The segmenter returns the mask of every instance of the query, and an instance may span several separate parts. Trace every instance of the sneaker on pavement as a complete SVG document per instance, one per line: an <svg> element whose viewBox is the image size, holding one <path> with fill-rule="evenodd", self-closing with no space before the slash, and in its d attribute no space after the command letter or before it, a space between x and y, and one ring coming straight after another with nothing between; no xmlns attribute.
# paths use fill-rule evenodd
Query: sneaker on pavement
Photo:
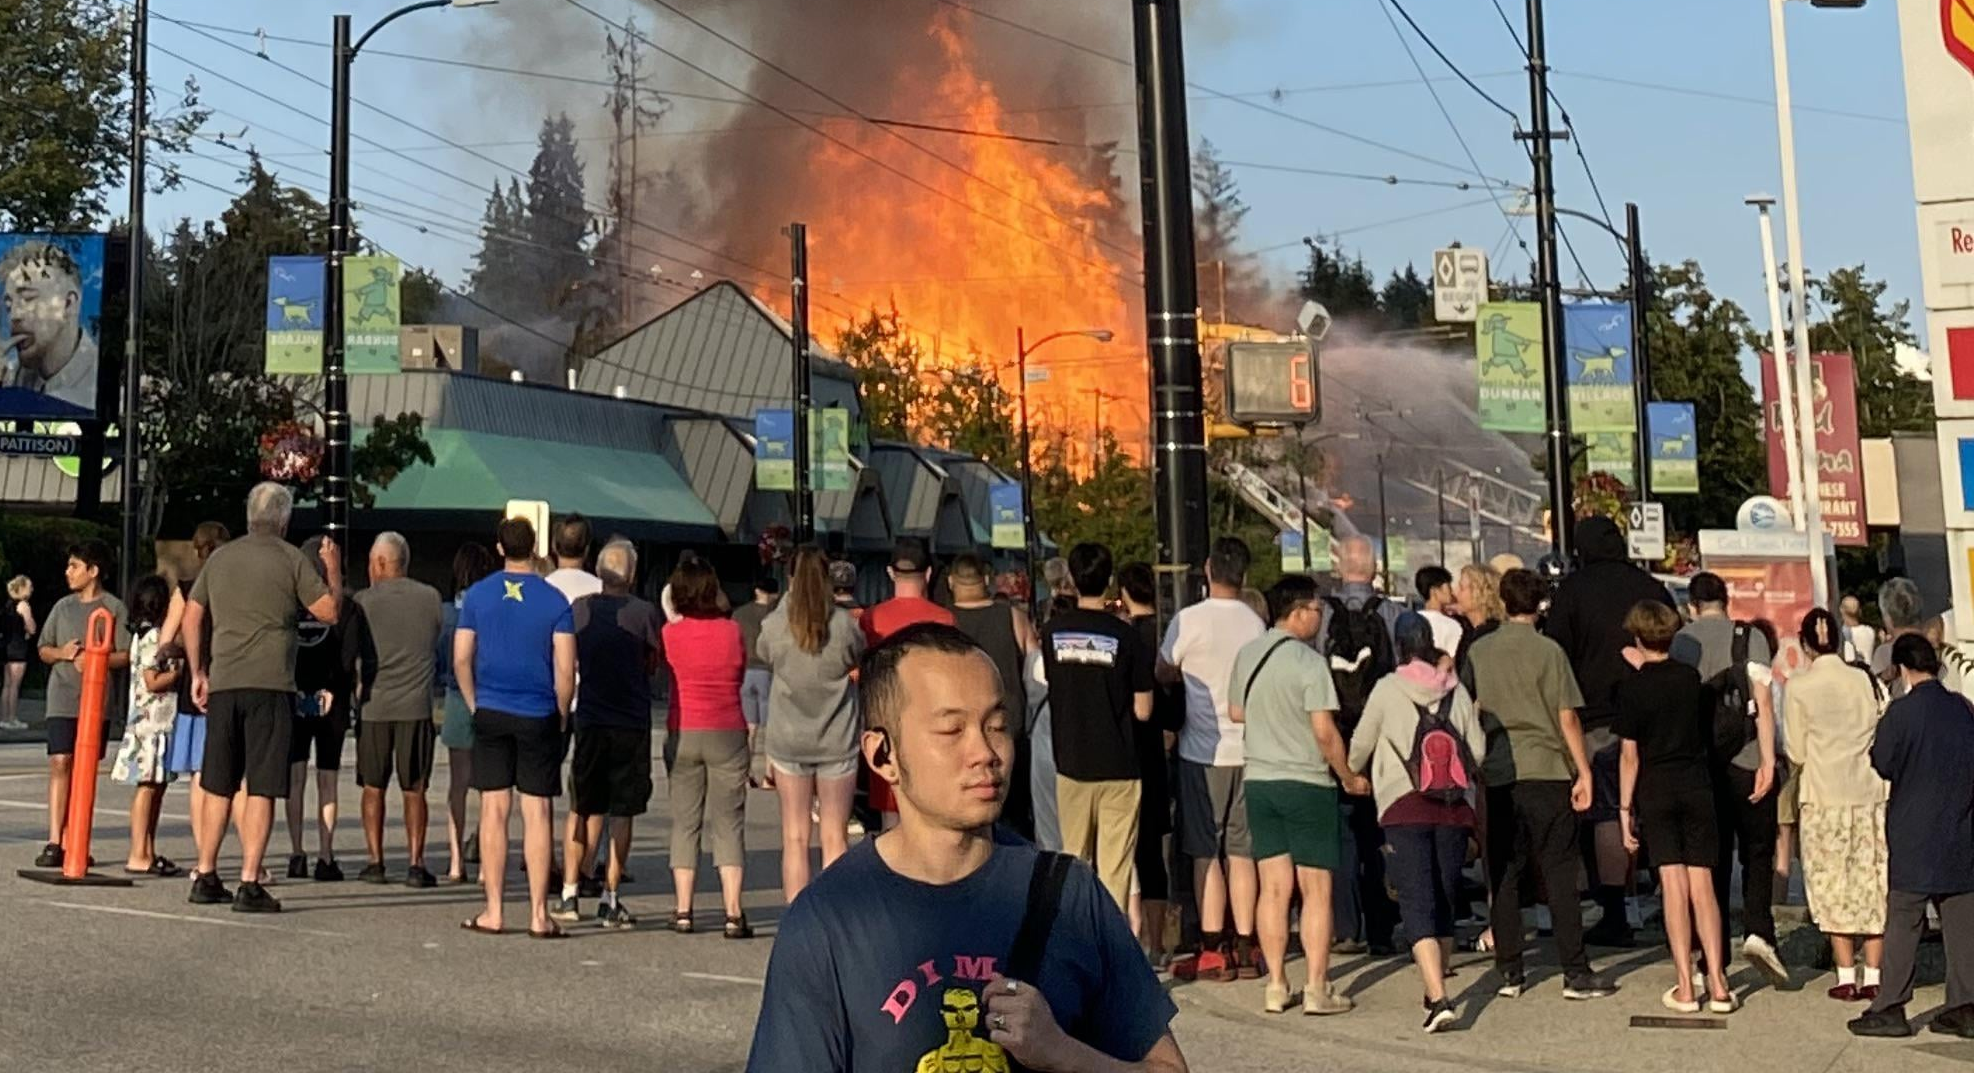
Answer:
<svg viewBox="0 0 1974 1073"><path fill-rule="evenodd" d="M313 874L313 880L321 882L339 882L344 880L345 876L338 863L334 860L318 858L315 863ZM381 864L378 868L381 876Z"/></svg>
<svg viewBox="0 0 1974 1073"><path fill-rule="evenodd" d="M547 911L547 915L553 920L566 923L573 923L580 922L581 918L578 898L555 897L550 899Z"/></svg>
<svg viewBox="0 0 1974 1073"><path fill-rule="evenodd" d="M1510 999L1520 998L1527 990L1526 978L1520 970L1502 973L1502 983L1497 989L1496 993L1498 997Z"/></svg>
<svg viewBox="0 0 1974 1073"><path fill-rule="evenodd" d="M1937 1034L1957 1036L1963 1038L1974 1038L1974 1005L1961 1005L1943 1011L1935 1016L1929 1027L1929 1031Z"/></svg>
<svg viewBox="0 0 1974 1073"><path fill-rule="evenodd" d="M437 879L431 872L421 865L411 865L408 869L405 881L406 886L415 889L428 889L437 886Z"/></svg>
<svg viewBox="0 0 1974 1073"><path fill-rule="evenodd" d="M242 883L233 898L233 911L241 913L277 913L281 911L281 903L270 895L260 883Z"/></svg>
<svg viewBox="0 0 1974 1073"><path fill-rule="evenodd" d="M1616 994L1618 987L1614 984L1594 973L1567 979L1562 993L1566 999L1582 1001L1606 998Z"/></svg>
<svg viewBox="0 0 1974 1073"><path fill-rule="evenodd" d="M308 860L305 854L291 854L288 859L286 878L299 880L309 878Z"/></svg>
<svg viewBox="0 0 1974 1073"><path fill-rule="evenodd" d="M62 866L64 855L61 847L54 843L48 843L35 859L34 866L40 868L58 868Z"/></svg>
<svg viewBox="0 0 1974 1073"><path fill-rule="evenodd" d="M1273 1014L1279 1014L1284 1013L1293 1001L1293 995L1287 987L1277 985L1271 982L1265 986L1264 995L1264 1013Z"/></svg>
<svg viewBox="0 0 1974 1073"><path fill-rule="evenodd" d="M1327 1016L1344 1014L1354 1009L1354 1002L1347 997L1337 995L1326 986L1320 993L1305 992L1303 1002L1304 1015L1315 1016Z"/></svg>
<svg viewBox="0 0 1974 1073"><path fill-rule="evenodd" d="M1742 946L1742 956L1767 977L1772 986L1779 988L1786 987L1790 981L1788 971L1772 944L1762 936L1748 935Z"/></svg>
<svg viewBox="0 0 1974 1073"><path fill-rule="evenodd" d="M1369 948L1366 943L1358 939L1349 939L1334 942L1331 949L1333 954L1347 956L1354 956L1366 954Z"/></svg>
<svg viewBox="0 0 1974 1073"><path fill-rule="evenodd" d="M1847 1027L1852 1035L1870 1038L1906 1038L1912 1035L1913 1031L1902 1006L1882 1011L1869 1012L1848 1022Z"/></svg>
<svg viewBox="0 0 1974 1073"><path fill-rule="evenodd" d="M598 919L603 928L613 930L626 930L635 928L637 923L633 914L620 902L614 905L603 907Z"/></svg>
<svg viewBox="0 0 1974 1073"><path fill-rule="evenodd" d="M1212 982L1234 982L1237 978L1237 970L1231 963L1227 950L1223 949L1204 950L1197 958L1195 970L1197 979Z"/></svg>
<svg viewBox="0 0 1974 1073"><path fill-rule="evenodd" d="M385 864L380 861L368 863L358 874L358 879L363 882L374 884L384 884L388 882L388 874Z"/></svg>
<svg viewBox="0 0 1974 1073"><path fill-rule="evenodd" d="M192 904L205 905L226 904L233 901L233 893L227 890L216 873L202 873L192 880L188 902Z"/></svg>
<svg viewBox="0 0 1974 1073"><path fill-rule="evenodd" d="M1422 1030L1427 1034L1437 1034L1453 1024L1458 1018L1457 1009L1449 999L1443 999L1428 1005Z"/></svg>
<svg viewBox="0 0 1974 1073"><path fill-rule="evenodd" d="M1855 984L1847 983L1842 983L1828 989L1826 993L1829 998L1841 1002L1853 1002L1858 1000L1858 989Z"/></svg>

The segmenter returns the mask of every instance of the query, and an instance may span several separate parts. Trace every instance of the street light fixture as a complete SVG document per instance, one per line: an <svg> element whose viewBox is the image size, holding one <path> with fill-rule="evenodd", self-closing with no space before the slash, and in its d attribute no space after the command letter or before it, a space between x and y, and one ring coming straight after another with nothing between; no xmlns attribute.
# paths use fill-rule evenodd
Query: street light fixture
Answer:
<svg viewBox="0 0 1974 1073"><path fill-rule="evenodd" d="M344 261L351 247L349 178L350 136L350 69L364 45L383 27L412 12L441 7L469 8L493 5L499 0L419 0L387 14L351 43L351 16L342 13L333 17L332 64L332 105L329 192L329 248L324 272L324 316L323 393L327 463L323 497L327 535L348 549L350 517L351 431L345 349L343 282Z"/></svg>
<svg viewBox="0 0 1974 1073"><path fill-rule="evenodd" d="M1026 342L1024 328L1017 326L1017 364L1019 389L1022 508L1025 566L1031 577L1031 604L1039 606L1039 594L1032 582L1038 549L1032 499L1033 476L1031 438L1028 408L1028 356L1048 343L1064 338L1079 337L1091 339L1101 344L1109 344L1114 338L1114 333L1108 328L1058 331L1043 337L1031 345Z"/></svg>

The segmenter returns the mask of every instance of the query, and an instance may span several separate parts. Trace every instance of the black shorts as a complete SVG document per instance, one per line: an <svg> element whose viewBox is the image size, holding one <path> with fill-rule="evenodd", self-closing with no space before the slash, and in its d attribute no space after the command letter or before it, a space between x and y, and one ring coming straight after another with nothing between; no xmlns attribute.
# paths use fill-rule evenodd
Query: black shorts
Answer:
<svg viewBox="0 0 1974 1073"><path fill-rule="evenodd" d="M1719 852L1719 831L1713 792L1705 777L1656 783L1642 778L1637 788L1633 817L1638 837L1655 866L1717 867Z"/></svg>
<svg viewBox="0 0 1974 1073"><path fill-rule="evenodd" d="M299 714L303 702L298 699L296 705L298 714L294 717L288 753L289 764L306 763L313 753L316 769L320 771L339 772L350 727L349 711L338 706L326 714L306 716Z"/></svg>
<svg viewBox="0 0 1974 1073"><path fill-rule="evenodd" d="M1620 765L1622 742L1616 742L1590 756L1593 791L1592 807L1585 816L1585 823L1590 825L1617 822L1620 802Z"/></svg>
<svg viewBox="0 0 1974 1073"><path fill-rule="evenodd" d="M483 708L474 712L474 743L472 749L472 787L483 792L516 789L531 796L555 797L561 794L560 766L565 745L560 717L553 715L531 718Z"/></svg>
<svg viewBox="0 0 1974 1073"><path fill-rule="evenodd" d="M633 817L645 813L652 793L652 733L648 730L602 727L577 727L571 771L572 810L583 816Z"/></svg>
<svg viewBox="0 0 1974 1073"><path fill-rule="evenodd" d="M400 721L371 721L362 723L357 739L357 782L363 788L384 789L389 787L394 771L401 791L422 793L427 787L434 762L437 732L430 718Z"/></svg>
<svg viewBox="0 0 1974 1073"><path fill-rule="evenodd" d="M78 719L74 717L49 717L45 722L47 737L47 755L53 756L74 755L78 729Z"/></svg>
<svg viewBox="0 0 1974 1073"><path fill-rule="evenodd" d="M244 784L250 796L284 798L289 792L290 744L294 721L294 693L283 690L238 689L213 692L208 700L206 746L201 773L201 788L221 797L233 795Z"/></svg>

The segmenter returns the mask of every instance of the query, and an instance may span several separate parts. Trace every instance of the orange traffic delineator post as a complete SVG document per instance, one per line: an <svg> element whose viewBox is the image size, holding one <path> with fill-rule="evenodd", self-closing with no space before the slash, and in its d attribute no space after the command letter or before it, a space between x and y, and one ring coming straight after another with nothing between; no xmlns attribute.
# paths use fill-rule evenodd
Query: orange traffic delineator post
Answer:
<svg viewBox="0 0 1974 1073"><path fill-rule="evenodd" d="M97 778L104 742L104 707L109 675L108 661L113 650L115 617L107 608L98 607L87 620L81 660L82 684L63 843L63 865L60 870L22 869L17 872L22 878L54 884L92 886L132 886L132 880L89 872L89 856Z"/></svg>

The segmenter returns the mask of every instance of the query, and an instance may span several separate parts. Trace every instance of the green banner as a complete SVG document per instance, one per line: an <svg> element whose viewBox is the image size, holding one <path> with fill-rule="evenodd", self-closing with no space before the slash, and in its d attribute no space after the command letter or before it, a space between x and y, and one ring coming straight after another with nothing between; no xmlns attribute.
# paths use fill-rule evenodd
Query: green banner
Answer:
<svg viewBox="0 0 1974 1073"><path fill-rule="evenodd" d="M1403 536L1394 535L1386 537L1386 570L1395 575L1402 575L1408 568L1408 560L1406 540ZM1395 576L1392 584L1397 585L1398 581ZM1410 588L1409 582L1403 587Z"/></svg>
<svg viewBox="0 0 1974 1073"><path fill-rule="evenodd" d="M1636 487L1633 437L1628 434L1594 432L1583 435L1588 447L1586 459L1589 472L1610 474L1630 489Z"/></svg>
<svg viewBox="0 0 1974 1073"><path fill-rule="evenodd" d="M399 332L401 323L400 264L397 258L389 256L353 256L344 258L343 275L345 349L345 368L350 375L400 372Z"/></svg>
<svg viewBox="0 0 1974 1073"><path fill-rule="evenodd" d="M852 486L850 461L850 415L848 410L840 408L812 409L809 425L812 483L815 490L825 492L850 490Z"/></svg>
<svg viewBox="0 0 1974 1073"><path fill-rule="evenodd" d="M1533 302L1506 302L1481 305L1476 323L1476 342L1479 383L1478 410L1481 428L1504 432L1539 433L1546 430L1543 381L1543 355L1541 306Z"/></svg>
<svg viewBox="0 0 1974 1073"><path fill-rule="evenodd" d="M1325 573L1334 569L1331 549L1331 534L1329 530L1321 528L1312 528L1310 532L1310 548L1311 570L1317 573Z"/></svg>

